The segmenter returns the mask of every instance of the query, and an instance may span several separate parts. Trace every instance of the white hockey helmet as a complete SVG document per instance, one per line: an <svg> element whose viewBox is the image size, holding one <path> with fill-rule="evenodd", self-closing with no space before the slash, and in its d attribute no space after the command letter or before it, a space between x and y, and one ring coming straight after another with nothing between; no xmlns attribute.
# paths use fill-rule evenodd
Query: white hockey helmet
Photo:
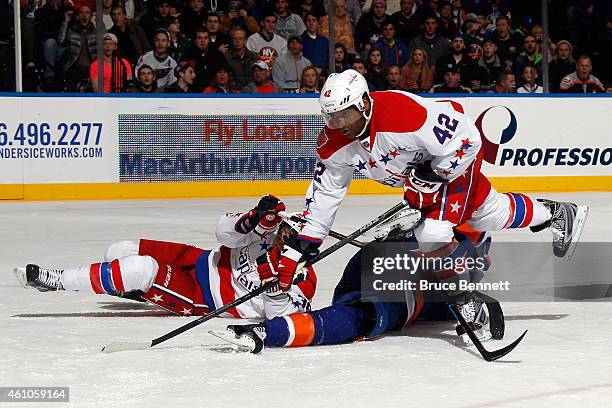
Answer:
<svg viewBox="0 0 612 408"><path fill-rule="evenodd" d="M367 114L363 101L363 96L366 95L370 101L370 105L372 105L372 101L370 97L367 82L361 74L351 68L340 73L333 73L327 79L320 94L319 102L324 120L327 126L331 128L341 128L347 125L347 121L350 123L363 116L366 119L365 124L357 136L360 136L366 128L370 120L372 109ZM351 116L352 107L356 107L359 114Z"/></svg>

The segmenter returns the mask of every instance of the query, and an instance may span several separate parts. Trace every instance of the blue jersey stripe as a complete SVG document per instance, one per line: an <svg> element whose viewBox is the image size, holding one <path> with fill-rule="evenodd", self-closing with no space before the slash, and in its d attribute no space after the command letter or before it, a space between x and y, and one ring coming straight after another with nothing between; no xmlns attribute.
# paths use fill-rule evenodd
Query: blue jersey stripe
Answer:
<svg viewBox="0 0 612 408"><path fill-rule="evenodd" d="M204 251L198 258L196 262L195 270L196 274L196 278L200 287L205 302L207 307L209 308L211 312L216 310L217 308L214 302L214 299L210 287L209 272L209 264L208 259L211 251Z"/></svg>
<svg viewBox="0 0 612 408"><path fill-rule="evenodd" d="M115 295L118 293L114 287L111 276L111 267L109 262L101 263L100 270L101 282L104 289L107 294Z"/></svg>
<svg viewBox="0 0 612 408"><path fill-rule="evenodd" d="M526 213L526 204L523 198L520 194L511 193L512 197L513 197L516 204L515 214L514 219L512 223L509 228L516 228L520 226L524 220Z"/></svg>

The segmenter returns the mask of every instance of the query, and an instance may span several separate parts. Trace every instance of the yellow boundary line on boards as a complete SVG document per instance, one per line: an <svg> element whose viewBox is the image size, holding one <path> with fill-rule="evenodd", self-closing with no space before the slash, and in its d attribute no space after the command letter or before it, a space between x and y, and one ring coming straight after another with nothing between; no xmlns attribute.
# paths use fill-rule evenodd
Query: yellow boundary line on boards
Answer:
<svg viewBox="0 0 612 408"><path fill-rule="evenodd" d="M35 184L10 184L0 185L0 200L29 201L67 200L126 199L192 198L220 198L260 196L268 192L282 196L300 196L304 194L310 181L216 181L214 182L155 182L147 183ZM553 176L549 177L515 177L491 178L492 185L499 191L513 191L517 192L540 191L612 191L612 176ZM353 180L348 194L400 194L399 190L390 188L369 180Z"/></svg>

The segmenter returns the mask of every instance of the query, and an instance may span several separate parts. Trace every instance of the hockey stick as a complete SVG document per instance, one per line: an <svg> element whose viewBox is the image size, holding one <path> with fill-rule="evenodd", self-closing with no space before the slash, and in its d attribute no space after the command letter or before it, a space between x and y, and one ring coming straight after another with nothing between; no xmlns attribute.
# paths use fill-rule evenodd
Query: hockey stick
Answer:
<svg viewBox="0 0 612 408"><path fill-rule="evenodd" d="M297 222L305 222L305 220L300 217L284 211L281 211L277 214L282 218ZM333 238L340 240L345 238L346 236L333 230L330 230L328 235ZM365 243L357 240L353 240L348 243L359 248L365 247Z"/></svg>
<svg viewBox="0 0 612 408"><path fill-rule="evenodd" d="M110 353L121 351L138 350L142 350L150 348L172 338L217 316L236 306L245 302L257 296L271 288L279 282L275 279L262 285L258 288L235 300L219 308L212 312L175 329L168 333L150 341L136 342L113 342L102 348L101 352ZM310 266L326 257L352 241L359 236L366 232L404 208L409 204L405 201L404 200L376 218L317 255L306 262L305 266Z"/></svg>

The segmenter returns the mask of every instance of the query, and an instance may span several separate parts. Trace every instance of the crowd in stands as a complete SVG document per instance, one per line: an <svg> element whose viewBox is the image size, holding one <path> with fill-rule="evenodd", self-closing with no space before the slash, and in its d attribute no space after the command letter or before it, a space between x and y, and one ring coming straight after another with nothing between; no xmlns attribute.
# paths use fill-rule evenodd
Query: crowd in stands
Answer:
<svg viewBox="0 0 612 408"><path fill-rule="evenodd" d="M352 68L365 75L371 90L399 89L419 93L543 93L543 60L548 61L549 91L581 93L607 92L606 84L612 79L612 0L561 0L562 10L553 7L552 16L563 15L556 23L552 21L547 55L543 55L543 32L539 2L511 0L333 0L333 10L326 10L327 1L317 0L103 0L103 27L95 28L95 0L22 0L24 86L26 90L42 92L92 92L103 88L104 92L173 93L318 93L329 72L329 18L334 19L334 72ZM99 60L103 60L104 84L99 83ZM97 55L98 34L102 34L102 56ZM7 54L0 33L0 57Z"/></svg>

